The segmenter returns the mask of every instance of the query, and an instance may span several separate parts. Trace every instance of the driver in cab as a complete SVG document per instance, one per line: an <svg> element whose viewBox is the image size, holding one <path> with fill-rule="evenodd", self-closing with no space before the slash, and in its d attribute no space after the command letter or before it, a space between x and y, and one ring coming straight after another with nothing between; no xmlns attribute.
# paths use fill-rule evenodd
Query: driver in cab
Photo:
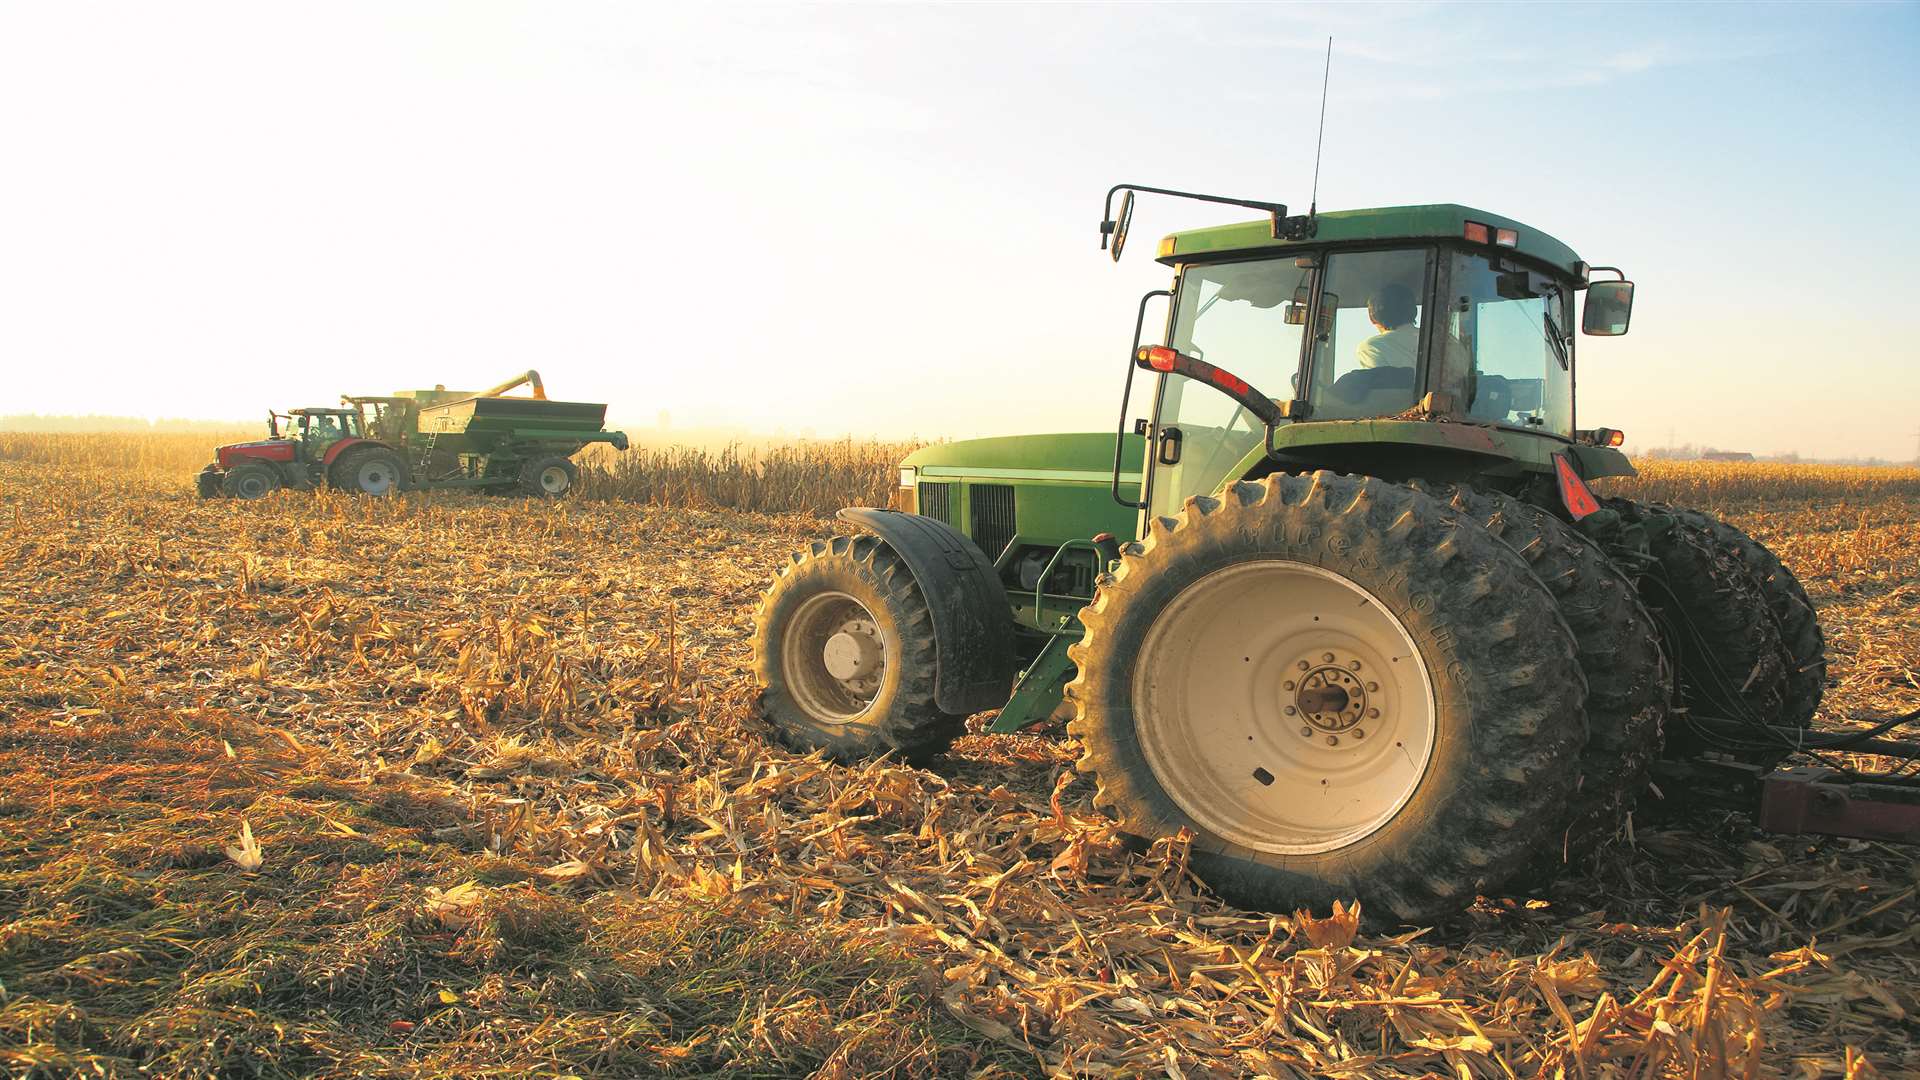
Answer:
<svg viewBox="0 0 1920 1080"><path fill-rule="evenodd" d="M1397 283L1383 286L1368 302L1368 315L1378 333L1360 343L1357 349L1357 364L1360 369L1369 370L1383 368L1414 368L1417 358L1419 342L1419 330L1414 324L1416 306L1412 291L1405 286Z"/></svg>

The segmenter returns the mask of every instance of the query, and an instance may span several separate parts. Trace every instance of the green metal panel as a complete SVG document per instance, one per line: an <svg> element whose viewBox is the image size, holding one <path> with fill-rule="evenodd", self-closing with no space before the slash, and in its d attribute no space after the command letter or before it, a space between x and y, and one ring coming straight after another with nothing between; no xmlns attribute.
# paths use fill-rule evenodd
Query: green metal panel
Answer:
<svg viewBox="0 0 1920 1080"><path fill-rule="evenodd" d="M1262 251L1333 244L1404 240L1461 239L1465 223L1473 221L1495 228L1513 228L1519 236L1516 251L1572 273L1579 258L1573 250L1548 234L1504 216L1456 204L1436 204L1326 212L1318 215L1315 236L1298 241L1273 239L1269 219L1174 233L1162 241L1159 260L1170 265L1239 253L1254 254Z"/></svg>
<svg viewBox="0 0 1920 1080"><path fill-rule="evenodd" d="M974 485L1004 485L1012 489L1019 540L1022 545L1053 546L1107 532L1130 538L1135 530L1136 512L1115 502L1111 493L1114 435L1103 433L1075 433L990 438L940 444L920 449L902 462L919 470L920 483L947 483L948 522L970 536L976 536ZM1140 487L1139 465L1144 454L1145 439L1127 434L1123 448L1122 497L1138 500Z"/></svg>

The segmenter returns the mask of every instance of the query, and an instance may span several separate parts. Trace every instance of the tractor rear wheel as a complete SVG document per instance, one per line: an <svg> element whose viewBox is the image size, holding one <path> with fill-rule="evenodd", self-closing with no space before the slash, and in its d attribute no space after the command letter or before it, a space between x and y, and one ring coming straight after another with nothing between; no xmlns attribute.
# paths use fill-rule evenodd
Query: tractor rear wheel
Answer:
<svg viewBox="0 0 1920 1080"><path fill-rule="evenodd" d="M1737 528L1699 510L1675 510L1674 515L1686 523L1705 530L1722 550L1731 554L1750 570L1773 617L1785 650L1787 665L1784 708L1781 721L1785 726L1809 727L1824 693L1826 669L1825 640L1812 601L1792 572L1768 548Z"/></svg>
<svg viewBox="0 0 1920 1080"><path fill-rule="evenodd" d="M1639 582L1642 597L1661 622L1670 655L1676 660L1681 691L1688 715L1736 720L1758 725L1786 724L1786 654L1777 625L1752 571L1708 532L1667 509L1611 499L1608 504L1642 526L1654 564ZM1686 756L1709 750L1730 752L1763 764L1778 762L1788 748L1777 739L1761 733L1736 741L1684 723L1669 728L1666 741L1668 756Z"/></svg>
<svg viewBox="0 0 1920 1080"><path fill-rule="evenodd" d="M384 446L362 446L346 450L332 465L329 472L330 484L337 489L377 496L392 494L404 487L406 480L405 464L398 454Z"/></svg>
<svg viewBox="0 0 1920 1080"><path fill-rule="evenodd" d="M579 469L569 458L559 455L550 455L530 460L521 468L518 480L521 489L528 494L541 498L558 499L570 493L578 483Z"/></svg>
<svg viewBox="0 0 1920 1080"><path fill-rule="evenodd" d="M1321 472L1233 484L1215 498L1190 498L1178 517L1159 517L1081 614L1086 636L1071 651L1080 671L1066 691L1077 708L1069 729L1083 744L1079 768L1097 780L1096 802L1134 836L1152 838L1192 832L1190 866L1224 899L1265 910L1318 909L1356 897L1380 921L1425 922L1459 911L1483 891L1500 886L1559 833L1585 741L1585 683L1566 621L1524 560L1482 528L1434 498L1379 480Z"/></svg>
<svg viewBox="0 0 1920 1080"><path fill-rule="evenodd" d="M931 611L910 569L884 541L872 535L837 536L794 555L764 596L754 624L753 671L760 690L760 713L781 740L799 751L821 750L840 761L892 752L916 762L943 752L964 730L964 718L943 712L936 703L937 653Z"/></svg>
<svg viewBox="0 0 1920 1080"><path fill-rule="evenodd" d="M281 478L270 466L254 463L241 463L226 472L221 482L223 491L229 496L245 499L254 499L264 497L282 486Z"/></svg>
<svg viewBox="0 0 1920 1080"><path fill-rule="evenodd" d="M1562 841L1540 859L1540 868L1579 861L1617 835L1646 785L1648 772L1661 747L1662 729L1672 700L1673 678L1660 644L1657 624L1636 595L1635 586L1601 548L1545 510L1503 494L1462 487L1430 488L1415 484L1475 520L1528 561L1538 579L1552 592L1575 638L1580 664L1587 680L1588 737L1579 788L1571 794L1572 818Z"/></svg>

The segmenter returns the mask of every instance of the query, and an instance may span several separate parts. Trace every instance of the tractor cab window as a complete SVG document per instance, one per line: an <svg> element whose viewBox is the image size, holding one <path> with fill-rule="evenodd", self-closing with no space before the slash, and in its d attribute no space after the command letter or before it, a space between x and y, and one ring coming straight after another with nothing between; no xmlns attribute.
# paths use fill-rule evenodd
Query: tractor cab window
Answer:
<svg viewBox="0 0 1920 1080"><path fill-rule="evenodd" d="M1441 384L1473 419L1570 437L1573 429L1571 305L1571 285L1549 275L1507 261L1491 261L1481 254L1455 254L1445 327L1451 354Z"/></svg>
<svg viewBox="0 0 1920 1080"><path fill-rule="evenodd" d="M302 436L311 450L321 450L344 438L359 435L358 417L351 414L308 414L300 418Z"/></svg>
<svg viewBox="0 0 1920 1080"><path fill-rule="evenodd" d="M1295 256L1285 258L1186 267L1182 274L1171 344L1182 353L1195 356L1244 379L1259 391L1283 399L1294 395L1311 270L1296 265ZM1219 390L1181 376L1166 377L1158 412L1162 445L1155 451L1153 497L1157 513L1178 507L1188 495L1211 493L1235 464L1264 441L1265 426Z"/></svg>
<svg viewBox="0 0 1920 1080"><path fill-rule="evenodd" d="M1418 377L1421 339L1427 325L1425 306L1430 258L1426 248L1388 251L1338 253L1328 256L1311 371L1312 419L1321 420L1391 416L1412 408L1420 398Z"/></svg>

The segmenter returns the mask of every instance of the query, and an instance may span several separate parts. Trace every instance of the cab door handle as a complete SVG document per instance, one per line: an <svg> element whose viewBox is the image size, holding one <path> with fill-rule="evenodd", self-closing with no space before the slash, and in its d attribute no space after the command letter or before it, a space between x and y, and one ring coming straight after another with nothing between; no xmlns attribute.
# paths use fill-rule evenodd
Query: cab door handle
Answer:
<svg viewBox="0 0 1920 1080"><path fill-rule="evenodd" d="M1183 435L1178 427L1166 427L1161 431L1156 450L1156 459L1159 464L1172 466L1180 461Z"/></svg>

